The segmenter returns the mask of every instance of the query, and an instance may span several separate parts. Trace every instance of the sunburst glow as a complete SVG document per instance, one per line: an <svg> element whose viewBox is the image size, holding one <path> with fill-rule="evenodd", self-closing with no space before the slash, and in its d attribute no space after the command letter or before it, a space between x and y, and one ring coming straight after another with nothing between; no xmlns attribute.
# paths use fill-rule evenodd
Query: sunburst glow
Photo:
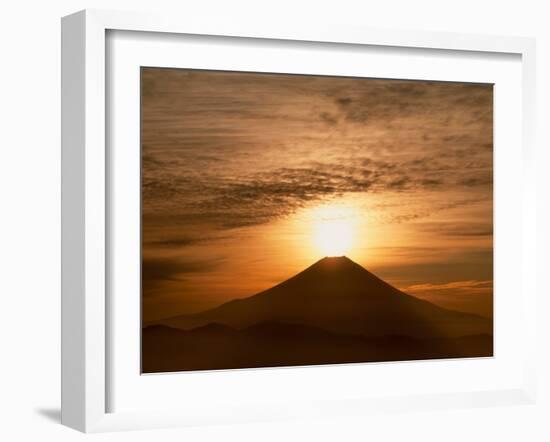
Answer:
<svg viewBox="0 0 550 442"><path fill-rule="evenodd" d="M325 206L317 210L317 215L314 226L314 244L321 254L325 256L342 256L348 254L354 245L356 234L356 228L352 210L344 207L330 206Z"/></svg>

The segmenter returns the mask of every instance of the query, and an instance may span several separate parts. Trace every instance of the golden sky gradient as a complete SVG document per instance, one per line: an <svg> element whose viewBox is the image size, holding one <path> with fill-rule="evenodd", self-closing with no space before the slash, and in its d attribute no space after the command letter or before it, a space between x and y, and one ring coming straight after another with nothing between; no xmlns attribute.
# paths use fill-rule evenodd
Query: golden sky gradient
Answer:
<svg viewBox="0 0 550 442"><path fill-rule="evenodd" d="M326 255L345 255L407 293L450 308L492 316L492 223L493 85L168 69L142 68L142 261L143 316L146 321L203 310L235 298L247 297L287 279Z"/></svg>

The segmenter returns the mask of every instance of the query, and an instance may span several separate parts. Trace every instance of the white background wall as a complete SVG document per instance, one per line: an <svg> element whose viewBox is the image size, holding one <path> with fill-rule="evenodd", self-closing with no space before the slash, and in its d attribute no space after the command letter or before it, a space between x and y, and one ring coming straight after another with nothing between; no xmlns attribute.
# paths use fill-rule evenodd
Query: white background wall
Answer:
<svg viewBox="0 0 550 442"><path fill-rule="evenodd" d="M14 0L3 3L0 12L0 281L0 439L7 441L33 440L81 441L85 436L59 425L60 246L60 17L85 7L136 10L165 10L177 14L245 15L251 19L268 16L274 21L294 20L347 23L378 27L535 36L538 40L539 189L539 275L545 277L544 263L549 264L549 234L541 230L550 224L548 206L550 182L548 171L550 138L545 128L550 119L550 14L543 1L462 0L454 2L438 0L334 1L279 0L270 2L237 0L168 1L164 0L56 0L50 1ZM399 440L444 441L544 441L550 440L550 332L544 317L550 312L544 291L540 289L540 371L546 374L541 380L539 404L535 406L381 415L314 422L292 422L95 435L93 439L104 441L188 440L197 441L361 440L386 441Z"/></svg>

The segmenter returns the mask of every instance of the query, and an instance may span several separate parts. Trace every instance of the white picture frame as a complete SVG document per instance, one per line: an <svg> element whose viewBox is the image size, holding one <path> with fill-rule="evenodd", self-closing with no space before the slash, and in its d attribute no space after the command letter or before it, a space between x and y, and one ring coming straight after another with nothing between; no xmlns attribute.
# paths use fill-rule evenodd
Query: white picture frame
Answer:
<svg viewBox="0 0 550 442"><path fill-rule="evenodd" d="M281 40L288 42L335 43L343 45L361 45L473 52L481 56L488 53L511 54L521 57L521 160L521 233L521 252L517 259L521 269L522 316L520 322L527 336L534 337L536 320L535 251L535 185L534 172L535 134L535 41L527 38L365 29L334 25L305 24L298 26L280 24L239 22L221 22L193 17L168 17L112 11L87 10L62 18L62 350L62 424L86 432L179 426L202 423L237 422L298 416L356 414L378 411L393 411L532 403L536 396L534 338L525 341L524 370L521 384L512 388L407 396L391 395L374 398L332 399L328 397L312 403L294 402L290 404L256 407L249 404L236 408L226 416L200 410L192 416L184 410L109 412L108 397L111 387L108 367L112 363L108 335L109 320L108 283L108 245L110 232L107 225L111 201L109 194L107 166L108 160L106 122L108 117L106 64L108 55L106 37L109 31L135 31L174 34Z"/></svg>

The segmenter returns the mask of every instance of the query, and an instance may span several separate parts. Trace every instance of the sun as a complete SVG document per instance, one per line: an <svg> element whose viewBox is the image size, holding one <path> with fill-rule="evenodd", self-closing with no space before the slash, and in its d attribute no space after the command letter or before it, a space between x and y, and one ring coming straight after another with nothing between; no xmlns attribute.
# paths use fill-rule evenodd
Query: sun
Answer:
<svg viewBox="0 0 550 442"><path fill-rule="evenodd" d="M326 256L343 256L348 254L353 244L353 235L351 223L345 220L329 220L320 222L316 227L315 236L315 243L321 253Z"/></svg>
<svg viewBox="0 0 550 442"><path fill-rule="evenodd" d="M327 256L331 257L348 255L353 246L356 234L355 224L353 215L349 209L340 207L328 206L319 209L314 223L314 233L313 237L315 246L323 256Z"/></svg>

